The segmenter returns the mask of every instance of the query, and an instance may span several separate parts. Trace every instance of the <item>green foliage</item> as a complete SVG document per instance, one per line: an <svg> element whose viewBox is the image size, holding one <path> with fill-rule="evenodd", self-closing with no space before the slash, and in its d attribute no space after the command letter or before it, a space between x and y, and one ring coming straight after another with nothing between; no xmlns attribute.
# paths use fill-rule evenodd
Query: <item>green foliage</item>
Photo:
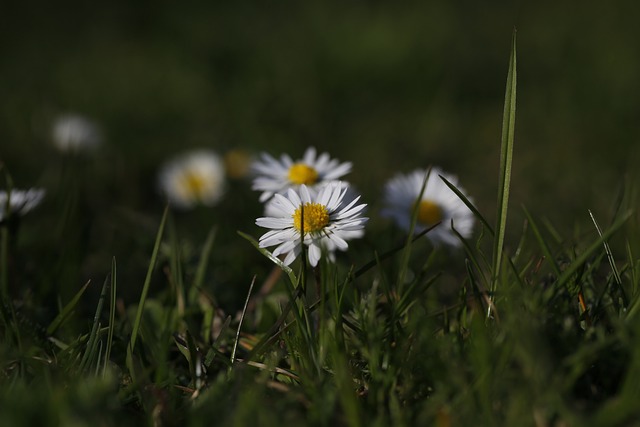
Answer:
<svg viewBox="0 0 640 427"><path fill-rule="evenodd" d="M70 164L69 194L62 203L59 234L87 245L82 248L61 240L62 262L32 266L28 250L8 222L2 223L0 358L0 421L12 426L157 425L344 425L348 426L417 425L629 425L640 416L637 401L640 379L640 260L636 246L640 232L634 197L627 188L610 217L575 219L576 232L555 228L524 208L522 233L513 248L506 221L509 202L514 141L516 70L514 35L505 97L496 218L493 228L480 207L445 180L476 216L481 228L474 240L463 241L464 253L428 245L422 233L397 240L395 235L374 228L365 244L355 245L333 265L324 256L317 268L309 268L304 258L287 267L247 233L227 230L237 215L231 208L210 219L210 211L173 212L167 207L160 218L102 206L117 227L127 229L110 243L126 236L130 251L98 260L104 279L102 288L74 284L79 266L92 260L91 243L83 240L89 192L82 188L82 162ZM197 214L206 217L208 227L193 233L189 223ZM242 205L241 191L230 191L235 205ZM375 62L377 56L364 51L360 61ZM23 221L19 232L29 234L33 225ZM138 274L119 267L123 264L139 268ZM38 247L37 238L26 241Z"/></svg>

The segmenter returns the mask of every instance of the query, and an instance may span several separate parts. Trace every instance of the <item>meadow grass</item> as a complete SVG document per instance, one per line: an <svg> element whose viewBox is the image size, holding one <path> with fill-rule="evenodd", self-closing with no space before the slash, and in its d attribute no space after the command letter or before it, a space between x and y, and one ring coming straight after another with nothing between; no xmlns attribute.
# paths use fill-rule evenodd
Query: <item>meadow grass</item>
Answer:
<svg viewBox="0 0 640 427"><path fill-rule="evenodd" d="M473 240L465 240L463 254L430 245L422 235L398 238L398 234L370 235L334 264L323 258L316 268L307 265L304 255L289 268L260 245L250 233L238 232L233 244L241 256L249 251L266 256L257 258L255 271L240 271L246 293L234 308L221 304L210 283L210 271L231 268L219 254L230 250L217 238L224 221L185 243L180 235L179 215L166 209L157 223L155 235L142 228L146 262L138 283L122 283L116 258L105 264L101 287L87 283L69 295L57 295L50 285L65 279L28 274L16 246L19 217L2 224L1 266L0 421L7 426L128 425L372 425L533 425L537 426L632 425L640 416L637 401L640 385L640 345L638 227L633 188L625 188L607 219L589 212L576 221L576 232L557 231L548 220L509 206L511 165L513 161L516 89L516 48L513 38L505 99L496 215L485 215L450 183L474 214L480 227ZM507 218L515 210L525 216L519 241L507 242ZM136 299L120 297L125 291Z"/></svg>

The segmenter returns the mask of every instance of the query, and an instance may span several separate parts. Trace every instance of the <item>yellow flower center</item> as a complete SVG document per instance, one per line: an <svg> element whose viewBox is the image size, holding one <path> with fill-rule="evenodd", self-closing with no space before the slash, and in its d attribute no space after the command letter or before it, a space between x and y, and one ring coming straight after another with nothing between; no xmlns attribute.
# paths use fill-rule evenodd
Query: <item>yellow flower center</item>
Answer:
<svg viewBox="0 0 640 427"><path fill-rule="evenodd" d="M324 228L329 222L329 214L327 208L323 205L319 203L305 203L303 207L302 206L297 208L293 215L295 229L301 232L304 228L304 234L316 232ZM304 221L302 224L302 218L304 216ZM304 206L304 215L302 209Z"/></svg>
<svg viewBox="0 0 640 427"><path fill-rule="evenodd" d="M313 168L303 163L296 163L290 167L288 175L289 180L294 183L299 185L302 184L309 185L313 184L317 181L318 177L318 172Z"/></svg>
<svg viewBox="0 0 640 427"><path fill-rule="evenodd" d="M417 221L424 225L432 225L442 220L442 210L437 204L432 201L427 199L428 200L421 200L418 205Z"/></svg>
<svg viewBox="0 0 640 427"><path fill-rule="evenodd" d="M181 181L181 185L183 190L185 194L199 198L204 191L206 185L206 181L201 175L187 172L183 177Z"/></svg>

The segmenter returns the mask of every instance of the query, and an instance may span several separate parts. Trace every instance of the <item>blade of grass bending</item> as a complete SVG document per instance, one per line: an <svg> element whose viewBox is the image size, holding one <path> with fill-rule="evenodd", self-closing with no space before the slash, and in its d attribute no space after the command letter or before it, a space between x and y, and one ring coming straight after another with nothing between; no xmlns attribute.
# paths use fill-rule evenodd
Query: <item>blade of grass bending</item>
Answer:
<svg viewBox="0 0 640 427"><path fill-rule="evenodd" d="M212 248L217 232L217 226L213 226L210 230L201 252L193 284L193 287L197 289L201 288L203 283L211 252Z"/></svg>
<svg viewBox="0 0 640 427"><path fill-rule="evenodd" d="M140 299L138 305L132 333L128 347L128 350L133 353L137 339L144 306L149 288L152 274L155 267L157 257L162 238L165 225L169 210L168 205L164 211L157 234L148 269L145 279Z"/></svg>
<svg viewBox="0 0 640 427"><path fill-rule="evenodd" d="M251 282L245 303L243 309L236 333L235 340L230 360L232 365L235 361L235 357L241 329L244 318L246 314L248 304L250 299L254 284L255 284L256 277L255 274Z"/></svg>
<svg viewBox="0 0 640 427"><path fill-rule="evenodd" d="M607 239L625 223L628 218L632 215L633 211L628 211L611 225L611 227L604 232L599 238L598 240L591 245L576 259L571 263L558 279L557 283L561 286L565 285L571 277L592 255L596 251L600 248L603 242Z"/></svg>
<svg viewBox="0 0 640 427"><path fill-rule="evenodd" d="M115 255L112 259L111 269L110 298L109 325L108 330L108 334L105 355L103 372L103 376L106 375L107 368L110 358L113 340L113 336L115 327L116 296L116 260Z"/></svg>
<svg viewBox="0 0 640 427"><path fill-rule="evenodd" d="M51 322L46 331L47 335L50 336L54 334L65 322L69 318L73 311L76 307L80 299L90 284L90 280L85 284L81 288L69 302L65 306L52 322Z"/></svg>
<svg viewBox="0 0 640 427"><path fill-rule="evenodd" d="M515 124L516 102L516 83L517 79L516 66L516 33L514 29L513 33L507 80L503 116L501 143L500 171L499 180L495 243L493 253L493 265L491 289L492 297L496 289L502 262L503 248L504 244L508 206L511 174ZM491 304L487 310L487 317L491 316Z"/></svg>
<svg viewBox="0 0 640 427"><path fill-rule="evenodd" d="M100 325L100 317L106 296L108 285L111 282L108 276L104 282L98 303L94 317L92 329L86 346L86 350L80 363L79 367L79 371L82 372L91 365L96 356L97 343Z"/></svg>
<svg viewBox="0 0 640 427"><path fill-rule="evenodd" d="M493 229L488 222L480 212L464 194L442 175L438 175L443 181L460 199L472 212L482 223L490 233L493 236L495 233Z"/></svg>
<svg viewBox="0 0 640 427"><path fill-rule="evenodd" d="M615 282L619 289L621 294L624 306L626 309L628 306L628 300L625 292L622 285L622 281L617 267L610 247L607 241L603 239L603 246L609 263L612 270L613 275ZM600 237L602 238L602 231L591 210L588 210L589 214Z"/></svg>
<svg viewBox="0 0 640 427"><path fill-rule="evenodd" d="M268 250L259 246L259 242L257 241L251 236L245 233L238 231L237 233L242 237L249 241L257 250L281 268L288 275L290 280L293 285L297 285L298 281L296 276L292 269L284 264L280 259L275 256Z"/></svg>

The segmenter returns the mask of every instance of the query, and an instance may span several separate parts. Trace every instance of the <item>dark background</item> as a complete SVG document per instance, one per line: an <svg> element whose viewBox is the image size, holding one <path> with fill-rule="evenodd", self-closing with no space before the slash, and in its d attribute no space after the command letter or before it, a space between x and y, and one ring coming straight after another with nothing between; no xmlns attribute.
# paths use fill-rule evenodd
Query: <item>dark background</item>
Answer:
<svg viewBox="0 0 640 427"><path fill-rule="evenodd" d="M232 149L300 156L309 144L355 164L349 177L371 207L372 231L388 224L374 218L384 182L396 173L435 164L460 177L460 183L490 221L495 215L502 109L512 30L517 27L518 75L516 133L509 235L518 235L522 224L521 204L570 235L575 224L589 224L588 208L606 223L611 217L617 194L625 180L633 184L640 155L639 140L640 6L632 2L595 3L571 1L485 2L439 0L428 2L309 1L305 2L100 2L5 2L0 8L0 156L18 187L42 186L49 191L43 207L24 219L20 247L32 266L22 274L52 281L51 288L76 288L89 277L101 282L114 254L137 281L143 277L163 204L155 185L157 170L166 159L189 148L208 147L222 153ZM173 221L186 242L185 257L194 256L212 225L222 225L216 248L217 282L249 281L245 267L262 258L234 233L237 228L259 236L253 221L261 210L248 181L232 181L224 201L217 208L177 214ZM106 135L102 149L92 155L69 157L56 152L49 142L52 119L64 112L78 112L98 121Z"/></svg>

